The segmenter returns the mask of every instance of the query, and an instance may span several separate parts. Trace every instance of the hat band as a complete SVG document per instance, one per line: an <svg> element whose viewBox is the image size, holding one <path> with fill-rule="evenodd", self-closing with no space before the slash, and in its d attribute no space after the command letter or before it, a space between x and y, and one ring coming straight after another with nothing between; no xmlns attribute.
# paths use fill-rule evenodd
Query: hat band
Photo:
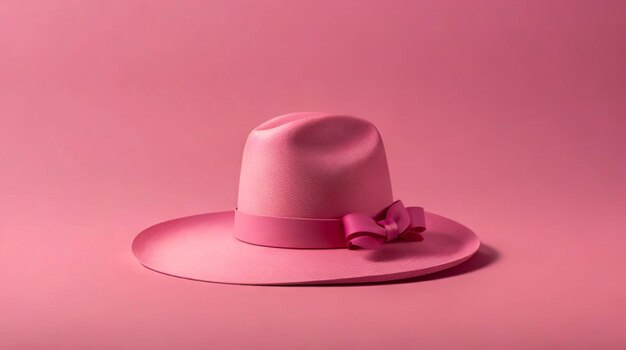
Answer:
<svg viewBox="0 0 626 350"><path fill-rule="evenodd" d="M247 243L258 245L281 248L347 248L342 219L328 219L294 218L262 216L249 214L236 210L235 217L234 234L236 238Z"/></svg>
<svg viewBox="0 0 626 350"><path fill-rule="evenodd" d="M425 230L425 219L424 210L420 207L411 207L405 208L401 201L396 201L386 209L379 217L373 218L361 213L353 213L345 215L340 219L295 218L263 216L250 214L235 210L234 234L236 238L244 242L264 246L282 248L325 249L336 248L377 248L386 242L397 239L416 241L423 240L419 233Z"/></svg>

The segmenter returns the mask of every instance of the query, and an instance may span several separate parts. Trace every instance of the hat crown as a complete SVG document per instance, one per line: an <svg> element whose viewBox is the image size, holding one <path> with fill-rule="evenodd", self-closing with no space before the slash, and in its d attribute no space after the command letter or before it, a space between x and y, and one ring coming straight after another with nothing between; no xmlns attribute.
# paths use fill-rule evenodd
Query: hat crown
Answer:
<svg viewBox="0 0 626 350"><path fill-rule="evenodd" d="M240 178L238 200L238 210L249 214L280 217L337 219L348 213L362 213L374 216L392 203L393 199L387 162L383 144L379 133L375 126L369 122L355 117L308 112L288 114L271 119L250 132L244 148Z"/></svg>

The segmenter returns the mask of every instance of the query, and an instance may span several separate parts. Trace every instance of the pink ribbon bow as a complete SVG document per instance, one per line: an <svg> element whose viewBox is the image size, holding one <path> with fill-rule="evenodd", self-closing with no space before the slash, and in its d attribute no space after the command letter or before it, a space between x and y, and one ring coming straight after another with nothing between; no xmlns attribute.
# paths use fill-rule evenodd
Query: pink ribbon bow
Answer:
<svg viewBox="0 0 626 350"><path fill-rule="evenodd" d="M398 200L388 207L384 215L384 219L376 221L376 219L364 214L358 213L346 214L342 219L348 248L352 249L357 248L376 249L386 242L392 241L398 238L409 241L419 241L423 240L422 236L419 234L425 230L425 221L423 208L419 207L411 207L405 208L402 202Z"/></svg>

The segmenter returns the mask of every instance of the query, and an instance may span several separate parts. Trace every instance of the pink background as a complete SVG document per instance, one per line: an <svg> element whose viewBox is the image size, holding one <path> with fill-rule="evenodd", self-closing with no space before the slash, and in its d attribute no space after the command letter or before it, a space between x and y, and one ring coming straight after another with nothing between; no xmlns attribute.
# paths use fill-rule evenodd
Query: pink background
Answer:
<svg viewBox="0 0 626 350"><path fill-rule="evenodd" d="M0 349L73 348L161 349L182 348L493 348L624 348L626 344L626 160L626 3L615 1L218 1L0 1ZM211 284L167 277L140 267L130 252L130 242L138 231L162 220L198 213L231 209L235 206L240 154L248 130L272 116L305 109L354 114L376 122L385 140L396 197L455 219L473 228L485 244L476 257L451 271L403 283L344 287L255 287Z"/></svg>

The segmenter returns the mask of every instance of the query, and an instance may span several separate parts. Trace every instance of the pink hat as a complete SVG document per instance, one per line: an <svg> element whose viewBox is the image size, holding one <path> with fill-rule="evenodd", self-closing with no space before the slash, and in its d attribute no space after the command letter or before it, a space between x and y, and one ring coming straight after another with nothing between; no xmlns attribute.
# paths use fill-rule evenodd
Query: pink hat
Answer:
<svg viewBox="0 0 626 350"><path fill-rule="evenodd" d="M393 199L385 151L379 132L371 122L353 117L315 113L294 113L272 119L255 128L249 135L243 152L237 208L231 211L203 214L166 221L146 229L135 238L132 248L137 259L147 268L170 275L197 280L238 284L332 284L374 282L408 278L443 270L463 262L476 252L480 244L476 235L463 225L444 217L424 211L419 207L405 206L402 201Z"/></svg>

